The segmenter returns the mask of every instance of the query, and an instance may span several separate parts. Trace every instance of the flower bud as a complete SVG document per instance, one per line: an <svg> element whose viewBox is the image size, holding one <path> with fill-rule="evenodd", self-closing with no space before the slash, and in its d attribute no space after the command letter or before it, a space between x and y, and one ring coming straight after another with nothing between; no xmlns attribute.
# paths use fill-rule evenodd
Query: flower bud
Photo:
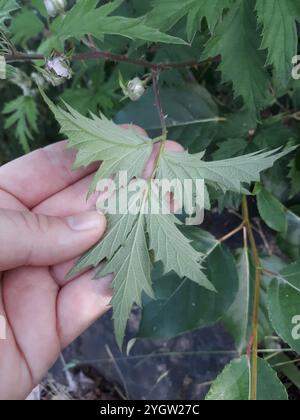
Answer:
<svg viewBox="0 0 300 420"><path fill-rule="evenodd" d="M52 17L54 17L64 12L66 5L66 0L44 0L44 3L47 10L48 15Z"/></svg>
<svg viewBox="0 0 300 420"><path fill-rule="evenodd" d="M55 73L55 75L66 79L70 79L72 76L72 72L68 59L64 56L58 56L48 60L47 63L47 69Z"/></svg>
<svg viewBox="0 0 300 420"><path fill-rule="evenodd" d="M145 88L144 83L139 77L135 77L135 78L128 82L127 87L127 94L129 98L133 101L137 101L138 100L142 97L145 92Z"/></svg>

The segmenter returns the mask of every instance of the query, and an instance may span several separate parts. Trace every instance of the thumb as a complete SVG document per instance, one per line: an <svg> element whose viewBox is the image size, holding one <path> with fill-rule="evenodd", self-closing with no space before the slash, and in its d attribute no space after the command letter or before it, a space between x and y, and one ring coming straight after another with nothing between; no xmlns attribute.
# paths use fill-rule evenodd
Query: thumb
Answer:
<svg viewBox="0 0 300 420"><path fill-rule="evenodd" d="M106 228L106 221L105 216L98 212L94 211L84 213L64 218L51 217L35 214L29 211L23 212L12 210L0 209L0 271L11 269L25 265L38 266L51 265L63 262L78 256L97 242L103 234Z"/></svg>

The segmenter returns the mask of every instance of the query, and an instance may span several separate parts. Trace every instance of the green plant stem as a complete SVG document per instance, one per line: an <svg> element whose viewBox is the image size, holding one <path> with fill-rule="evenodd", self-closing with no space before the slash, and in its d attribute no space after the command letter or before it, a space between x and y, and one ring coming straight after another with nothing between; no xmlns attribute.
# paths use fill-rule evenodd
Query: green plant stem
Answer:
<svg viewBox="0 0 300 420"><path fill-rule="evenodd" d="M131 58L126 55L117 54L111 53L107 51L102 51L99 50L95 51L91 51L83 53L76 53L71 57L71 61L83 61L97 59L103 59L108 61L121 62L125 62L129 64L135 65L158 70L165 70L197 67L211 63L220 61L220 56L218 56L201 61L189 61L169 63L153 63L149 61L140 59L135 59ZM46 60L47 58L45 55L37 53L25 53L16 51L10 54L5 54L5 58L7 62L29 61L33 61Z"/></svg>
<svg viewBox="0 0 300 420"><path fill-rule="evenodd" d="M161 139L162 137L162 144L167 138L167 133L168 133L166 124L166 120L165 116L163 112L161 99L159 86L159 82L160 70L154 69L152 69L153 90L154 92L156 106L157 110L160 120L162 132Z"/></svg>
<svg viewBox="0 0 300 420"><path fill-rule="evenodd" d="M254 299L253 308L252 331L252 345L251 368L251 387L250 396L251 400L257 400L257 386L258 372L257 368L258 364L258 340L259 318L259 305L260 301L261 279L261 275L262 271L257 247L250 221L249 214L248 204L246 195L242 200L242 210L244 223L246 228L250 243L251 248L253 255L255 266L255 284Z"/></svg>
<svg viewBox="0 0 300 420"><path fill-rule="evenodd" d="M160 146L155 162L153 171L150 178L151 179L155 178L156 173L159 165L160 160L164 150L168 132L166 124L165 116L163 112L160 93L159 86L159 80L160 70L154 69L152 69L153 90L154 92L156 108L158 113L161 125L162 134L159 138L160 142Z"/></svg>

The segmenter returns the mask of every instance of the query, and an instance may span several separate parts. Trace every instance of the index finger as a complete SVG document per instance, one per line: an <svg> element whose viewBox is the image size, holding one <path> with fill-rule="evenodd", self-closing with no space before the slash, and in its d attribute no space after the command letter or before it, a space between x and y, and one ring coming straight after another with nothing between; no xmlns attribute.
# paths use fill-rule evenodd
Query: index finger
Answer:
<svg viewBox="0 0 300 420"><path fill-rule="evenodd" d="M38 150L8 163L0 168L0 188L16 197L28 208L32 208L51 196L96 170L99 165L94 164L86 168L73 171L72 166L76 153L75 151L66 149L67 141L62 141Z"/></svg>
<svg viewBox="0 0 300 420"><path fill-rule="evenodd" d="M71 170L77 151L66 149L67 141L63 141L35 151L0 167L0 189L14 196L28 208L31 209L50 197L66 188L97 170L99 166L100 162L91 165L86 168L82 168L78 170ZM135 129L146 134L142 128L136 126ZM124 129L128 128L128 125L123 125Z"/></svg>

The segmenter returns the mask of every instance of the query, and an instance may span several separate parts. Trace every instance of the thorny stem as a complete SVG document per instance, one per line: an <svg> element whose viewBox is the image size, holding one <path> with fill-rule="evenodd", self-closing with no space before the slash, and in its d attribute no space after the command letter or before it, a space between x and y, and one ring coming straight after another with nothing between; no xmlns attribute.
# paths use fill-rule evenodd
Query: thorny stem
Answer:
<svg viewBox="0 0 300 420"><path fill-rule="evenodd" d="M168 130L167 129L165 116L163 112L160 93L159 86L159 80L160 70L154 69L152 69L153 91L154 91L155 101L156 108L159 116L161 126L162 134L160 137L160 146L155 162L153 171L151 175L150 180L154 178L158 168L159 163L165 147L165 143L167 139Z"/></svg>
<svg viewBox="0 0 300 420"><path fill-rule="evenodd" d="M144 67L147 68L157 70L165 70L197 67L205 65L209 63L216 62L220 62L220 57L218 56L201 61L189 61L169 63L154 63L146 60L140 59L135 59L131 58L126 55L116 54L105 51L102 51L97 49L97 50L84 53L76 53L69 59L72 61L82 61L96 59L102 59L111 61L116 62L126 62L126 63ZM6 54L4 55L7 62L24 61L31 61L46 60L47 58L44 54L30 53L24 53L17 51L11 54Z"/></svg>
<svg viewBox="0 0 300 420"><path fill-rule="evenodd" d="M252 330L252 334L251 338L252 344L251 375L251 390L250 399L256 401L257 399L258 358L258 339L259 317L260 290L261 286L261 276L262 270L260 260L256 243L250 221L249 214L248 204L246 195L242 200L242 210L244 223L246 228L250 243L251 249L253 254L255 266L255 285L254 300L253 309Z"/></svg>
<svg viewBox="0 0 300 420"><path fill-rule="evenodd" d="M167 131L166 120L162 107L161 98L159 87L159 80L160 70L154 69L152 69L153 90L154 91L156 107L159 115L161 125L162 133L162 142L166 140L167 135Z"/></svg>

